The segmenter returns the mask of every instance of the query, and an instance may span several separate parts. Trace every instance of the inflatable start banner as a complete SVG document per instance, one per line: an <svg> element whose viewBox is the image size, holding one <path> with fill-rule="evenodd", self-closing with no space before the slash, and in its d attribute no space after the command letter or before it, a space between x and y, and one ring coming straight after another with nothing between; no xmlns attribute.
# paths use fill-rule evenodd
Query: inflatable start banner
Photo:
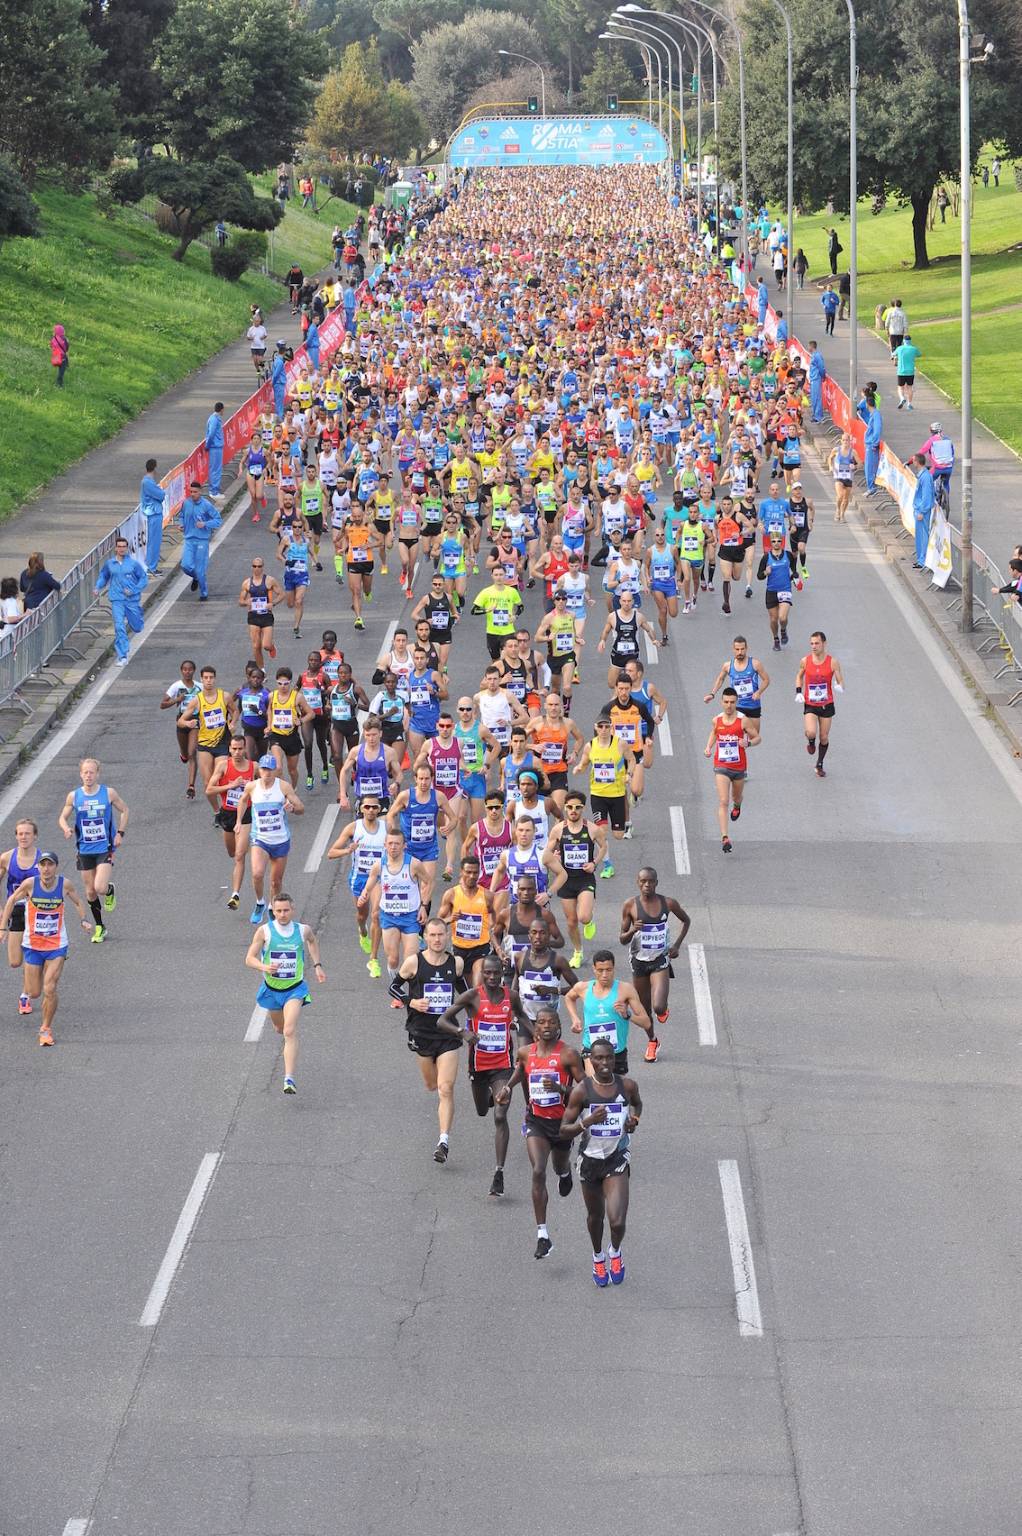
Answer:
<svg viewBox="0 0 1022 1536"><path fill-rule="evenodd" d="M637 117L545 117L481 119L467 125L455 134L448 148L448 161L453 167L473 168L520 165L525 166L642 164L659 165L668 160L669 150L664 136L648 122Z"/></svg>

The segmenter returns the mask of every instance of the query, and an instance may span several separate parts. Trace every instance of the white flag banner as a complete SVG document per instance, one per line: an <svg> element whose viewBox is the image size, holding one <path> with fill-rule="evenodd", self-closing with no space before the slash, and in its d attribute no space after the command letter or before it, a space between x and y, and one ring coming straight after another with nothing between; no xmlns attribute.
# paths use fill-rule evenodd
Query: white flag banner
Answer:
<svg viewBox="0 0 1022 1536"><path fill-rule="evenodd" d="M949 522L941 506L935 503L932 511L929 538L924 564L932 574L934 584L942 588L946 586L948 580L952 573L952 548Z"/></svg>

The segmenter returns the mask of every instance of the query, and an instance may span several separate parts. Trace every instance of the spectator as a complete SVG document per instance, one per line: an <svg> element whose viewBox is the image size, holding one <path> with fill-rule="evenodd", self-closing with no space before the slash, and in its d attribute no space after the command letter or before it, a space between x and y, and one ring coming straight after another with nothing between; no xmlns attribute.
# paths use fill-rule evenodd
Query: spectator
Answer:
<svg viewBox="0 0 1022 1536"><path fill-rule="evenodd" d="M850 300L850 272L844 272L839 279L839 296L840 302L837 320L842 321L848 319L847 310Z"/></svg>
<svg viewBox="0 0 1022 1536"><path fill-rule="evenodd" d="M808 260L802 248L798 248L793 263L793 269L795 276L797 288L802 289L804 286L804 280L809 268Z"/></svg>
<svg viewBox="0 0 1022 1536"><path fill-rule="evenodd" d="M19 581L20 590L23 595L25 611L29 611L39 606L51 590L60 592L60 584L45 567L44 555L39 551L29 554L27 567L21 574Z"/></svg>
<svg viewBox="0 0 1022 1536"><path fill-rule="evenodd" d="M990 171L988 166L984 164L981 169L981 178L983 186L985 189L989 187Z"/></svg>
<svg viewBox="0 0 1022 1536"><path fill-rule="evenodd" d="M10 577L0 579L0 622L6 628L10 628L17 624L24 615L25 608L19 592L17 579Z"/></svg>
<svg viewBox="0 0 1022 1536"><path fill-rule="evenodd" d="M300 181L300 190L302 198L302 208L311 208L314 213L318 211L316 207L315 198L314 185L310 177L307 175Z"/></svg>
<svg viewBox="0 0 1022 1536"><path fill-rule="evenodd" d="M935 499L934 481L925 455L920 452L913 456L909 463L916 473L916 484L913 496L913 510L915 518L915 569L924 569L929 540L932 515Z"/></svg>
<svg viewBox="0 0 1022 1536"><path fill-rule="evenodd" d="M909 328L907 315L904 309L900 298L895 298L883 315L883 324L888 336L892 360L894 359L897 349L904 341Z"/></svg>
<svg viewBox="0 0 1022 1536"><path fill-rule="evenodd" d="M1017 601L1022 603L1022 558L1012 558L1009 562L1009 568L1012 579L1005 584L993 588L993 592L1003 594L1012 593Z"/></svg>
<svg viewBox="0 0 1022 1536"><path fill-rule="evenodd" d="M837 259L843 248L839 241L836 229L832 227L828 233L827 251L831 276L837 276Z"/></svg>
<svg viewBox="0 0 1022 1536"><path fill-rule="evenodd" d="M946 189L943 185L938 189L937 196L937 207L940 213L941 223L946 223L946 214L947 210L950 205L950 198Z"/></svg>
<svg viewBox="0 0 1022 1536"><path fill-rule="evenodd" d="M773 252L772 262L777 288L780 289L784 287L786 275L786 253L784 245L778 242Z"/></svg>
<svg viewBox="0 0 1022 1536"><path fill-rule="evenodd" d="M68 366L69 345L63 325L55 324L51 341L51 363L56 370L56 382L58 387L63 387L65 374Z"/></svg>
<svg viewBox="0 0 1022 1536"><path fill-rule="evenodd" d="M999 157L995 157L991 165L991 172L995 187L999 187L999 179L1002 167Z"/></svg>

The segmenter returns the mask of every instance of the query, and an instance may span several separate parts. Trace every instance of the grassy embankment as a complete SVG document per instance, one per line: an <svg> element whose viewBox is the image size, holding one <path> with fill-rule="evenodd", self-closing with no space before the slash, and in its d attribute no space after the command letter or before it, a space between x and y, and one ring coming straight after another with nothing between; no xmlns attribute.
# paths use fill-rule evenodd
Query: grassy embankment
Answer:
<svg viewBox="0 0 1022 1536"><path fill-rule="evenodd" d="M101 442L244 330L252 301L269 308L283 297L280 283L253 271L233 285L211 276L207 250L193 243L181 264L170 259L174 242L132 211L118 209L109 220L100 213L93 198L44 189L37 193L45 228L41 239L7 241L0 252L0 311L3 315L4 366L0 373L0 412L11 430L0 434L0 519L5 518L39 487ZM346 203L334 203L317 219L290 206L274 237L274 269L282 274L295 257L309 273L329 264L331 226L353 213ZM64 323L72 350L64 390L57 391L49 358L49 337L56 322Z"/></svg>
<svg viewBox="0 0 1022 1536"><path fill-rule="evenodd" d="M1022 195L1015 187L1013 163L1005 161L998 188L974 183L972 235L973 265L973 400L975 416L1022 455L1022 419L1018 407L1022 386ZM859 307L862 323L871 324L876 305L900 296L908 312L914 340L924 353L919 368L958 404L960 400L961 334L960 271L960 224L949 208L945 225L937 220L928 240L931 268L913 271L911 212L891 205L874 218L866 201L859 209ZM848 217L817 214L796 220L795 246L803 248L810 264L807 286L827 273L826 232L833 224L845 249L838 264L847 264L850 240Z"/></svg>

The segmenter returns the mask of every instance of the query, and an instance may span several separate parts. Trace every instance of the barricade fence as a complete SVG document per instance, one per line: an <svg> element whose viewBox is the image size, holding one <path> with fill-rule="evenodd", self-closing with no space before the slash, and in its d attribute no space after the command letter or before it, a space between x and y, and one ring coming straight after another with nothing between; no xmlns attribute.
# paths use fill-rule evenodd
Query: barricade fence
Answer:
<svg viewBox="0 0 1022 1536"><path fill-rule="evenodd" d="M976 644L979 652L990 656L999 649L1003 658L995 676L998 680L1011 678L1018 685L1006 703L1013 706L1022 699L1022 654L1022 608L1015 597L997 590L1006 583L1000 569L983 549L974 544L972 558L975 619L975 629L990 632ZM951 524L939 503L935 503L931 515L929 538L924 563L935 588L961 594L963 563L960 531ZM885 443L881 443L876 481L891 497L897 510L891 521L898 521L905 536L915 541L914 497L918 478ZM865 459L864 425L847 393L829 374L822 385L823 406L836 431L850 433L859 463ZM758 311L757 289L746 283L736 265L732 270L733 281L741 291L748 309L755 315ZM777 315L768 305L763 328L768 340L777 340ZM788 340L788 352L797 355L808 370L809 354L797 338ZM960 595L953 595L950 610L960 607Z"/></svg>
<svg viewBox="0 0 1022 1536"><path fill-rule="evenodd" d="M130 553L142 560L146 547L147 518L139 505L80 559L62 579L60 591L49 593L42 604L26 613L19 623L0 635L0 709L12 705L29 714L33 706L18 692L31 676L43 672L54 655L62 649L72 652L66 641L100 599L95 589L98 569L113 552L118 535L128 538ZM226 467L249 441L263 413L273 409L274 397L271 382L266 382L223 423L223 462ZM159 482L166 493L163 521L165 527L177 518L192 481L208 482L209 454L204 442L197 445L182 462L173 467ZM339 306L327 315L319 328L320 362L329 361L342 344L347 330L344 308ZM286 383L290 387L310 358L304 343L286 366ZM368 282L357 291L363 300L369 289Z"/></svg>

